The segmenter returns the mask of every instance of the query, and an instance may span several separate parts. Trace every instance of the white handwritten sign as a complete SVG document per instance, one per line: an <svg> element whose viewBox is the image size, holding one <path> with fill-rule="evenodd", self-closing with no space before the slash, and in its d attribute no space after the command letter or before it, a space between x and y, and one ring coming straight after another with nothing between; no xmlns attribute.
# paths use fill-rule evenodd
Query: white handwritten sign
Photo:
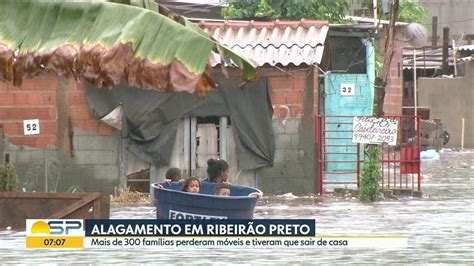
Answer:
<svg viewBox="0 0 474 266"><path fill-rule="evenodd" d="M28 120L24 120L23 122L24 126L24 135L29 135L40 134L39 119L32 119Z"/></svg>
<svg viewBox="0 0 474 266"><path fill-rule="evenodd" d="M355 143L380 144L385 143L389 145L396 145L397 141L398 127L398 119L394 118L365 117L354 117L353 122L353 131L352 142Z"/></svg>

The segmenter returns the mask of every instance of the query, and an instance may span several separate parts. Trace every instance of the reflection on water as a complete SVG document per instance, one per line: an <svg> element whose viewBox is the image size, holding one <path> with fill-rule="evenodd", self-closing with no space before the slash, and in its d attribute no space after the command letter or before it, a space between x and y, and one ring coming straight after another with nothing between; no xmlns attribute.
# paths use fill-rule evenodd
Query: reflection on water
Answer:
<svg viewBox="0 0 474 266"><path fill-rule="evenodd" d="M397 235L409 237L409 248L394 250L371 248L320 247L295 249L250 249L246 250L229 248L221 249L187 248L181 251L174 249L136 249L64 250L25 250L24 232L0 231L0 261L11 263L115 263L174 263L185 264L189 263L214 264L276 264L355 263L451 263L474 264L474 220L473 216L474 174L474 151L465 152L447 151L442 153L439 161L422 162L422 172L425 176L423 187L424 199L403 199L396 201L387 201L374 204L362 204L355 200L344 200L329 198L318 201L312 198L300 198L290 199L272 198L262 201L263 205L257 207L254 218L317 218L317 235ZM155 217L154 208L146 206L113 206L111 213L112 218L137 218L151 219Z"/></svg>

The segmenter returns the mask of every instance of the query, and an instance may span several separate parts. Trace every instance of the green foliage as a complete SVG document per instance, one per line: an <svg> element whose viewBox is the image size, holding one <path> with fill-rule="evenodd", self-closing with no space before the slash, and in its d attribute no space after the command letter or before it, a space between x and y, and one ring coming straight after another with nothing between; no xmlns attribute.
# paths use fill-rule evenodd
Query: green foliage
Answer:
<svg viewBox="0 0 474 266"><path fill-rule="evenodd" d="M399 7L397 15L397 21L412 23L413 22L421 22L425 21L428 17L429 13L429 9L427 8L417 0L399 0ZM372 11L373 0L359 0L359 4L363 7L365 7ZM378 3L378 7L379 13L382 12L381 1L379 0ZM388 14L382 14L380 17L388 20Z"/></svg>
<svg viewBox="0 0 474 266"><path fill-rule="evenodd" d="M382 199L381 194L381 189L379 183L382 177L380 167L380 161L382 150L380 146L370 144L365 147L365 161L362 170L360 184L359 199L363 202L372 202L377 201Z"/></svg>
<svg viewBox="0 0 474 266"><path fill-rule="evenodd" d="M397 17L398 21L409 22L409 23L414 22L421 22L425 21L428 17L429 13L429 9L428 9L424 6L422 4L418 3L418 0L401 0L398 12L398 16Z"/></svg>
<svg viewBox="0 0 474 266"><path fill-rule="evenodd" d="M228 179L229 183L235 183L239 178L242 172L242 169L239 170L239 171Z"/></svg>
<svg viewBox="0 0 474 266"><path fill-rule="evenodd" d="M61 75L73 74L77 77L82 77L96 85L111 87L116 85L123 79L134 82L134 87L148 84L149 89L162 90L169 89L168 82L176 88L181 87L190 92L196 91L193 81L206 72L211 51L221 51L221 56L230 58L243 72L245 80L256 78L256 71L252 62L229 49L195 27L182 25L161 14L142 8L137 8L140 1L146 7L150 0L134 1L135 6L99 1L88 1L84 4L80 1L58 1L30 0L28 1L0 1L0 44L5 62L0 64L0 72L5 79L20 85L22 77L27 76L31 78L40 73L51 70ZM160 69L170 64L174 64L177 60L183 65L188 74L180 74L179 78L169 78L174 75ZM89 59L88 55L82 56L83 47L100 47L101 51ZM34 54L35 62L25 68L22 60L16 60L16 58L28 58ZM143 67L133 68L135 60L152 63L143 63ZM49 60L48 52L54 52L54 59ZM108 64L96 63L106 58ZM83 75L84 70L92 73ZM141 78L135 78L127 79L131 76ZM149 72L149 76L143 75Z"/></svg>
<svg viewBox="0 0 474 266"><path fill-rule="evenodd" d="M382 57L380 50L380 45L379 47L378 43L373 43L374 50L375 56L374 65L375 63L375 76L378 77L382 74L381 73L383 66L383 55Z"/></svg>
<svg viewBox="0 0 474 266"><path fill-rule="evenodd" d="M244 19L267 20L281 19L298 20L302 18L311 19L329 20L330 22L335 23L343 22L345 14L349 9L349 2L346 0L252 0L237 0L222 10L221 15L224 19Z"/></svg>
<svg viewBox="0 0 474 266"><path fill-rule="evenodd" d="M18 184L18 176L17 176L15 167L10 163L6 163L2 166L0 166L0 191L12 192L17 190Z"/></svg>

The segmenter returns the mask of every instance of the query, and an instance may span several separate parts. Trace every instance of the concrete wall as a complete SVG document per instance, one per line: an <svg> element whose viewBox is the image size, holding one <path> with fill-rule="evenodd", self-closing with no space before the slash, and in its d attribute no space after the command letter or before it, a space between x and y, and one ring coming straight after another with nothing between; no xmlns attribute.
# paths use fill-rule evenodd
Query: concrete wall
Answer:
<svg viewBox="0 0 474 266"><path fill-rule="evenodd" d="M257 171L259 188L266 194L281 194L291 192L295 194L307 194L315 192L315 175L314 146L312 138L312 127L302 127L301 120L292 118L288 120L283 125L282 121L274 120L273 123L277 137L276 142L276 152L273 167L265 167Z"/></svg>
<svg viewBox="0 0 474 266"><path fill-rule="evenodd" d="M420 0L418 1L431 11L430 18L425 22L428 23L427 28L431 29L432 16L438 16L438 45L442 45L442 37L443 27L449 27L451 37L457 41L462 34L462 33L469 34L474 34L474 1L470 0ZM431 38L429 38L429 43L431 43Z"/></svg>
<svg viewBox="0 0 474 266"><path fill-rule="evenodd" d="M78 84L75 80L58 78L54 75L44 75L34 79L24 80L21 87L16 87L8 82L0 82L0 126L3 132L0 148L0 159L3 160L4 154L9 153L14 164L21 182L21 187L28 191L46 191L46 175L48 182L48 191L65 191L69 189L77 189L85 191L91 191L112 192L119 182L121 148L120 137L117 131L93 117L90 112L83 84ZM37 118L40 122L40 135L24 135L23 128L23 120Z"/></svg>
<svg viewBox="0 0 474 266"><path fill-rule="evenodd" d="M314 131L313 117L317 112L319 81L317 72L310 69L298 68L293 69L289 68L284 72L276 69L265 73L269 78L269 82L272 89L272 102L274 109L273 126L276 136L276 151L273 167L266 167L257 170L257 186L267 194L279 194L291 192L295 194L307 194L315 192L315 174L314 145L313 141Z"/></svg>
<svg viewBox="0 0 474 266"><path fill-rule="evenodd" d="M418 102L420 106L426 106L430 108L430 115L432 119L440 118L450 134L450 140L446 147L461 147L461 119L465 118L464 148L474 148L474 130L473 118L474 110L473 106L474 92L474 61L470 61L466 66L466 75L462 77L451 78L418 78Z"/></svg>

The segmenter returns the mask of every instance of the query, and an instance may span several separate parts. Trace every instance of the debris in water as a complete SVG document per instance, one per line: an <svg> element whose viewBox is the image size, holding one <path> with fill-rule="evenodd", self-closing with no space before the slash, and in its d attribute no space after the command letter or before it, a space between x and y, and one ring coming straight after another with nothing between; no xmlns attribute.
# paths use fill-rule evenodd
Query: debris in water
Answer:
<svg viewBox="0 0 474 266"><path fill-rule="evenodd" d="M279 196L281 197L289 199L294 199L298 197L296 196L292 193L290 192L291 193L287 193Z"/></svg>
<svg viewBox="0 0 474 266"><path fill-rule="evenodd" d="M428 151L423 151L420 153L420 157L422 161L425 160L439 160L440 158L439 154L434 150L426 150Z"/></svg>

